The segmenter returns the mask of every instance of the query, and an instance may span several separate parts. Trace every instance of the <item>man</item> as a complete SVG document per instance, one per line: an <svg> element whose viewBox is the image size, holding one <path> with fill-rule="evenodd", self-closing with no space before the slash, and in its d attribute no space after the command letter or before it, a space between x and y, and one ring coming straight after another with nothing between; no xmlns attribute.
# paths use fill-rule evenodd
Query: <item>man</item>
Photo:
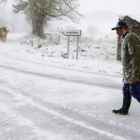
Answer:
<svg viewBox="0 0 140 140"><path fill-rule="evenodd" d="M121 109L116 110L111 111L116 114L127 115L131 104L131 94L139 103L140 101L140 42L138 37L133 32L129 31L128 27L126 23L122 21L119 21L116 27L112 28L112 30L116 30L116 32L121 39L121 47L122 51L121 52L122 56L123 74L123 83L124 81L123 90L123 104Z"/></svg>

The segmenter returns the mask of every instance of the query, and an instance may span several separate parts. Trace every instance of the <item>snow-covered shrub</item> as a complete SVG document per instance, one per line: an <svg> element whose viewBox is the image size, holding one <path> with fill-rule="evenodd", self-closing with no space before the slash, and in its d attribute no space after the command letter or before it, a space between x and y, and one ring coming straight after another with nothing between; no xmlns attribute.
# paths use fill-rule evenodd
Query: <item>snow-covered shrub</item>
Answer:
<svg viewBox="0 0 140 140"><path fill-rule="evenodd" d="M107 36L103 38L98 38L98 39L90 37L81 37L80 46L80 55L83 57L87 57L89 59L94 59L99 58L107 60L115 60L116 58L116 51L117 43L115 39L113 40L108 39Z"/></svg>

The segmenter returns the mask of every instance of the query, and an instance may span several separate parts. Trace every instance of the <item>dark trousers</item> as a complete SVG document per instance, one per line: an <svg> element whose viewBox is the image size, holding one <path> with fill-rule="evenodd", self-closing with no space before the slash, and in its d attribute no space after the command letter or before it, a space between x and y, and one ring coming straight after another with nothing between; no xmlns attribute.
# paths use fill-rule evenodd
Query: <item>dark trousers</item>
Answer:
<svg viewBox="0 0 140 140"><path fill-rule="evenodd" d="M132 83L128 84L124 83L123 90L123 94L126 95L131 95L140 102L140 82L136 82L138 83Z"/></svg>

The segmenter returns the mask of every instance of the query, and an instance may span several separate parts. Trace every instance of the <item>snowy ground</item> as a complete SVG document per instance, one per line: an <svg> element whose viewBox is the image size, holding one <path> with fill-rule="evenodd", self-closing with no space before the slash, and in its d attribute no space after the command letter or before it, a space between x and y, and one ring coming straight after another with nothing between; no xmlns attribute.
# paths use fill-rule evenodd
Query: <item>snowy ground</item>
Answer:
<svg viewBox="0 0 140 140"><path fill-rule="evenodd" d="M0 140L140 140L140 125L139 121L140 117L140 106L138 102L133 99L129 114L131 115L124 116L112 114L112 109L117 109L121 107L122 101L122 96L121 92L122 84L122 70L121 63L113 60L104 61L103 59L86 60L82 59L78 60L71 59L69 60L61 58L49 57L42 57L42 51L25 44L21 45L22 35L16 35L10 34L6 44L0 43L0 93Z"/></svg>

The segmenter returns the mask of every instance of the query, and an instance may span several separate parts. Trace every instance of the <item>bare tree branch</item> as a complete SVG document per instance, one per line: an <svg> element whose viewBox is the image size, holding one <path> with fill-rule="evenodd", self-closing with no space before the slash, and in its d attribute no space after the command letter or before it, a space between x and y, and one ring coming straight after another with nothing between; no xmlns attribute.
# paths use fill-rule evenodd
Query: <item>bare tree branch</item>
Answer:
<svg viewBox="0 0 140 140"><path fill-rule="evenodd" d="M69 3L65 1L67 0L63 0L64 3L73 11L80 16L83 17L82 15L75 10L75 8L73 8L68 4Z"/></svg>

